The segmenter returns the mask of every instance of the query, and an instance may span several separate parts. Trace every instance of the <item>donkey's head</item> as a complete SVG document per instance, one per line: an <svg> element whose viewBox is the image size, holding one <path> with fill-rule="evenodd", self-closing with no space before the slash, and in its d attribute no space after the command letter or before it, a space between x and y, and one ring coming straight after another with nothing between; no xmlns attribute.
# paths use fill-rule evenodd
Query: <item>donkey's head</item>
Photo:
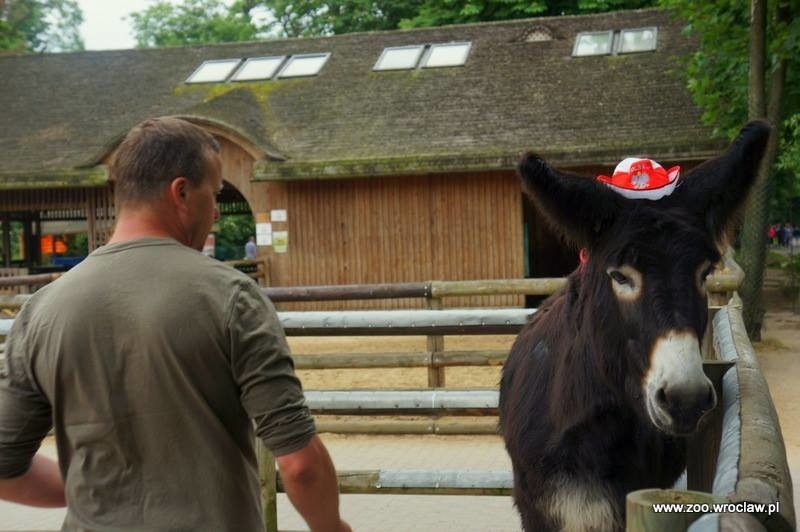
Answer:
<svg viewBox="0 0 800 532"><path fill-rule="evenodd" d="M518 167L527 193L555 230L569 242L583 249L587 259L579 274L577 295L583 342L588 343L607 382L642 415L646 415L657 428L672 435L693 432L703 415L715 405L716 397L712 385L703 373L700 344L707 322L707 298L704 281L717 262L728 231L753 182L769 135L770 127L761 121L748 124L725 153L700 165L681 178L672 194L657 200L626 198L594 179L563 174L547 166L540 158L527 154Z"/></svg>

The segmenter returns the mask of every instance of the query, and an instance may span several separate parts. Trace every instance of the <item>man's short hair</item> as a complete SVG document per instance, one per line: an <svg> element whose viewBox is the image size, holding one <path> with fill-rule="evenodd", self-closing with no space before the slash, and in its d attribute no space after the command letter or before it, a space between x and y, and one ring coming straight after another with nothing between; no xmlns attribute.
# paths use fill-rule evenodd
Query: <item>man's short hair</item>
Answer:
<svg viewBox="0 0 800 532"><path fill-rule="evenodd" d="M149 119L135 126L126 136L117 149L110 168L110 175L115 184L116 205L153 199L161 189L177 177L182 176L194 185L199 185L209 173L209 152L220 153L219 143L207 131L184 120L172 117L161 117Z"/></svg>

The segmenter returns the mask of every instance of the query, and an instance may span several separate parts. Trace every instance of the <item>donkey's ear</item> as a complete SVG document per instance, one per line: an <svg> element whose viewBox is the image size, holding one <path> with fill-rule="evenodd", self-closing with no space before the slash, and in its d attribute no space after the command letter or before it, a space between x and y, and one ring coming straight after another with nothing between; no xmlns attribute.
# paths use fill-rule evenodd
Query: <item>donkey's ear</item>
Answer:
<svg viewBox="0 0 800 532"><path fill-rule="evenodd" d="M518 170L523 182L523 188L534 204L544 215L552 229L567 241L580 246L590 245L603 230L609 227L626 200L592 178L561 173L550 167L538 156L528 153L520 161Z"/></svg>
<svg viewBox="0 0 800 532"><path fill-rule="evenodd" d="M729 147L723 154L696 167L684 177L676 192L676 200L704 219L708 229L717 240L722 239L746 201L748 193L756 178L759 164L764 154L771 130L770 125L763 121L754 121L747 124Z"/></svg>

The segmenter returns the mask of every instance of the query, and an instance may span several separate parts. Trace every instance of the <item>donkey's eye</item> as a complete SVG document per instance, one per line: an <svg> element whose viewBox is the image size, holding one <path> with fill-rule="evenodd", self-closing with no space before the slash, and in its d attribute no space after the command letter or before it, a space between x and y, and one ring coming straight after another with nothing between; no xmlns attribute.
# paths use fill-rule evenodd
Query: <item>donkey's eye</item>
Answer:
<svg viewBox="0 0 800 532"><path fill-rule="evenodd" d="M617 270L612 270L608 272L608 273L611 278L617 283L621 285L626 285L630 283L629 278Z"/></svg>
<svg viewBox="0 0 800 532"><path fill-rule="evenodd" d="M698 279L699 288L701 292L703 291L707 281L707 278L712 274L715 269L714 264L710 265L706 264L701 266L702 267L698 271L699 278Z"/></svg>
<svg viewBox="0 0 800 532"><path fill-rule="evenodd" d="M636 300L641 294L643 287L643 277L641 272L629 265L624 264L617 267L608 268L606 272L612 280L611 287L614 294L622 301L626 301L631 302Z"/></svg>

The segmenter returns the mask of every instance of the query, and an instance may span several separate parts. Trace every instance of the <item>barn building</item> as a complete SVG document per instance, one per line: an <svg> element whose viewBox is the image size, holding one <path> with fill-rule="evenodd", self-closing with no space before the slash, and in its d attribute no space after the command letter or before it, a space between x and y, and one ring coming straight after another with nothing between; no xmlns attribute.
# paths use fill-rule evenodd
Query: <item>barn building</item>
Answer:
<svg viewBox="0 0 800 532"><path fill-rule="evenodd" d="M90 250L104 243L113 224L113 193L106 166L126 130L149 116L173 115L187 118L214 134L223 146L224 211L253 213L258 233L258 252L268 265L268 284L281 286L558 276L575 266L575 255L554 239L523 200L515 168L520 152L534 150L561 169L589 174L606 173L624 156L641 155L687 168L718 153L724 145L711 137L681 78L681 58L692 51L693 43L681 33L683 24L666 11L652 9L595 15L547 18L324 37L156 49L0 56L0 211L2 215L4 264L11 267L10 225L24 226L24 260L30 267L38 264L43 223L82 219L86 225ZM451 304L519 305L519 296L456 300ZM418 301L360 302L359 306L418 307Z"/></svg>

